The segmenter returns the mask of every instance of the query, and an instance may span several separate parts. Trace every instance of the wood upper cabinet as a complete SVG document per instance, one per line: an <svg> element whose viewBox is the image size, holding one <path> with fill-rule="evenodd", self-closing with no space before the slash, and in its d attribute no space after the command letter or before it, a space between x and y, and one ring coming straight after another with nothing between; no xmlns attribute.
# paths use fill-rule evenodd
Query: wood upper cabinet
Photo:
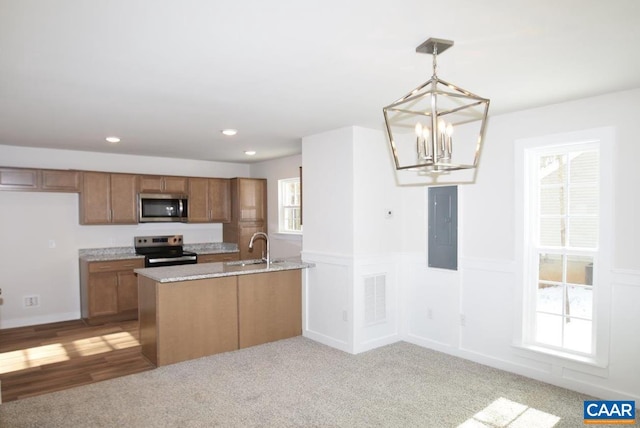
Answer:
<svg viewBox="0 0 640 428"><path fill-rule="evenodd" d="M216 223L222 223L229 222L231 217L229 188L231 187L228 179L210 178L189 178L188 182L189 186L189 217L188 221L191 223L203 223L207 222Z"/></svg>
<svg viewBox="0 0 640 428"><path fill-rule="evenodd" d="M38 170L32 169L2 168L0 168L0 189L7 190L38 190Z"/></svg>
<svg viewBox="0 0 640 428"><path fill-rule="evenodd" d="M134 224L138 223L137 212L137 176L130 174L114 174L99 172L83 172L82 183L82 188L80 196L80 224Z"/></svg>
<svg viewBox="0 0 640 428"><path fill-rule="evenodd" d="M231 193L232 215L233 219L240 221L266 221L266 203L267 199L266 190L266 179L235 178L231 180Z"/></svg>
<svg viewBox="0 0 640 428"><path fill-rule="evenodd" d="M0 190L44 191L57 192L68 192L72 193L79 192L80 188L80 172L71 170L55 170L41 169L19 168L0 168Z"/></svg>
<svg viewBox="0 0 640 428"><path fill-rule="evenodd" d="M139 178L139 191L145 193L158 193L181 194L188 194L188 177L170 176L162 176L140 175Z"/></svg>
<svg viewBox="0 0 640 428"><path fill-rule="evenodd" d="M80 192L80 172L71 170L41 170L41 189L46 191L65 192Z"/></svg>
<svg viewBox="0 0 640 428"><path fill-rule="evenodd" d="M267 184L266 179L234 178L230 180L231 222L223 224L223 242L237 243L240 251L240 259L259 259L266 250L265 240L261 239L255 241L253 250L248 248L251 237L257 232L267 232L267 197L266 192Z"/></svg>
<svg viewBox="0 0 640 428"><path fill-rule="evenodd" d="M145 267L143 259L126 259L122 260L91 262L80 260L80 267L81 310L83 319L91 324L95 324L117 319L137 319L138 300L137 277L134 273L134 269Z"/></svg>

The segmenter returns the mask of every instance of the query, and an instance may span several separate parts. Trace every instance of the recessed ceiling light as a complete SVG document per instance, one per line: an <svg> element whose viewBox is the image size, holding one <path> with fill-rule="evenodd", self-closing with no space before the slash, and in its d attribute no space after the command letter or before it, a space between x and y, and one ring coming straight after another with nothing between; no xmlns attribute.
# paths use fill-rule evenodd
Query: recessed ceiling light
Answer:
<svg viewBox="0 0 640 428"><path fill-rule="evenodd" d="M256 154L256 151L250 150L249 151L245 151L244 153L249 156L252 156Z"/></svg>
<svg viewBox="0 0 640 428"><path fill-rule="evenodd" d="M221 131L223 135L232 136L236 135L238 131L235 129L225 129Z"/></svg>
<svg viewBox="0 0 640 428"><path fill-rule="evenodd" d="M106 137L106 141L110 143L117 143L121 141L120 138L119 138L115 136L109 136L111 137Z"/></svg>

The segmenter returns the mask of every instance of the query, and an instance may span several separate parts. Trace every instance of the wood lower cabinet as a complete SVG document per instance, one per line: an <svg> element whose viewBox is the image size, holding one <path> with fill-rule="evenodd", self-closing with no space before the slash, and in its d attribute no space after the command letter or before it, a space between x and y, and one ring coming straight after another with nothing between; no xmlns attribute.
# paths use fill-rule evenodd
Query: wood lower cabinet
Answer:
<svg viewBox="0 0 640 428"><path fill-rule="evenodd" d="M236 277L225 277L170 283L158 283L148 277L139 276L140 304L140 338L142 353L156 366L166 365L214 354L238 349L237 296Z"/></svg>
<svg viewBox="0 0 640 428"><path fill-rule="evenodd" d="M283 339L297 336L302 333L301 290L301 275L300 270L289 270L266 273L238 276L239 338L239 348L243 348Z"/></svg>
<svg viewBox="0 0 640 428"><path fill-rule="evenodd" d="M220 262L235 261L239 260L239 251L234 253L228 253L206 254L198 254L198 263L209 263Z"/></svg>
<svg viewBox="0 0 640 428"><path fill-rule="evenodd" d="M105 224L138 224L137 207L137 176L130 174L122 174L95 172L82 172L82 189L80 195L80 224L88 225Z"/></svg>
<svg viewBox="0 0 640 428"><path fill-rule="evenodd" d="M113 320L137 319L138 300L137 277L133 270L144 267L144 259L128 259L126 260L91 262L80 260L80 273L81 307L82 317L90 324L97 324Z"/></svg>
<svg viewBox="0 0 640 428"><path fill-rule="evenodd" d="M142 352L156 367L300 335L302 330L301 269L285 271L276 271L254 274L227 276L167 283L157 282L141 273L138 278L140 338Z"/></svg>

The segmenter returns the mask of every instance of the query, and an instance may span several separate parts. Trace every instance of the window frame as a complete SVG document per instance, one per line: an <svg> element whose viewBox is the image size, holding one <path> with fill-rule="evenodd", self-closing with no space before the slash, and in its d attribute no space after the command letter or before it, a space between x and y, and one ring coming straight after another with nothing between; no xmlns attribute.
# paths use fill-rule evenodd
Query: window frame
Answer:
<svg viewBox="0 0 640 428"><path fill-rule="evenodd" d="M300 225L300 230L294 230L284 228L285 217L284 212L286 208L297 208L300 212L300 216L302 215L301 194L301 181L300 177L282 178L278 180L278 233L290 235L302 235L302 222ZM300 191L298 199L300 203L297 205L284 205L283 200L284 186L290 183L298 183Z"/></svg>
<svg viewBox="0 0 640 428"><path fill-rule="evenodd" d="M517 140L515 147L515 185L516 265L516 274L519 279L515 294L516 300L514 346L527 351L533 351L533 357L545 355L545 357L560 358L599 367L604 367L608 365L611 286L611 264L613 228L613 180L611 172L613 160L614 128L604 127L568 133ZM560 348L537 343L535 339L535 325L534 318L536 310L535 290L532 284L537 284L538 266L533 256L538 254L538 248L533 245L531 222L535 221L533 201L532 181L537 179L537 173L532 172L532 157L538 156L541 151L547 154L555 148L584 147L589 146L599 149L599 219L598 230L599 242L595 251L597 260L594 264L593 277L593 284L599 284L593 290L592 335L592 352L588 354L564 348Z"/></svg>

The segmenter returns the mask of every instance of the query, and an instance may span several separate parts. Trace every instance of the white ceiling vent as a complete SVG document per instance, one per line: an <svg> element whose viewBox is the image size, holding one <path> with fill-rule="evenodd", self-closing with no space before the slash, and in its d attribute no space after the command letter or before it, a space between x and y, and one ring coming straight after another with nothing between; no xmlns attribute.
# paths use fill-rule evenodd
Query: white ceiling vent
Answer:
<svg viewBox="0 0 640 428"><path fill-rule="evenodd" d="M365 285L365 324L373 324L385 321L386 319L386 275L382 274L379 275L364 277Z"/></svg>

